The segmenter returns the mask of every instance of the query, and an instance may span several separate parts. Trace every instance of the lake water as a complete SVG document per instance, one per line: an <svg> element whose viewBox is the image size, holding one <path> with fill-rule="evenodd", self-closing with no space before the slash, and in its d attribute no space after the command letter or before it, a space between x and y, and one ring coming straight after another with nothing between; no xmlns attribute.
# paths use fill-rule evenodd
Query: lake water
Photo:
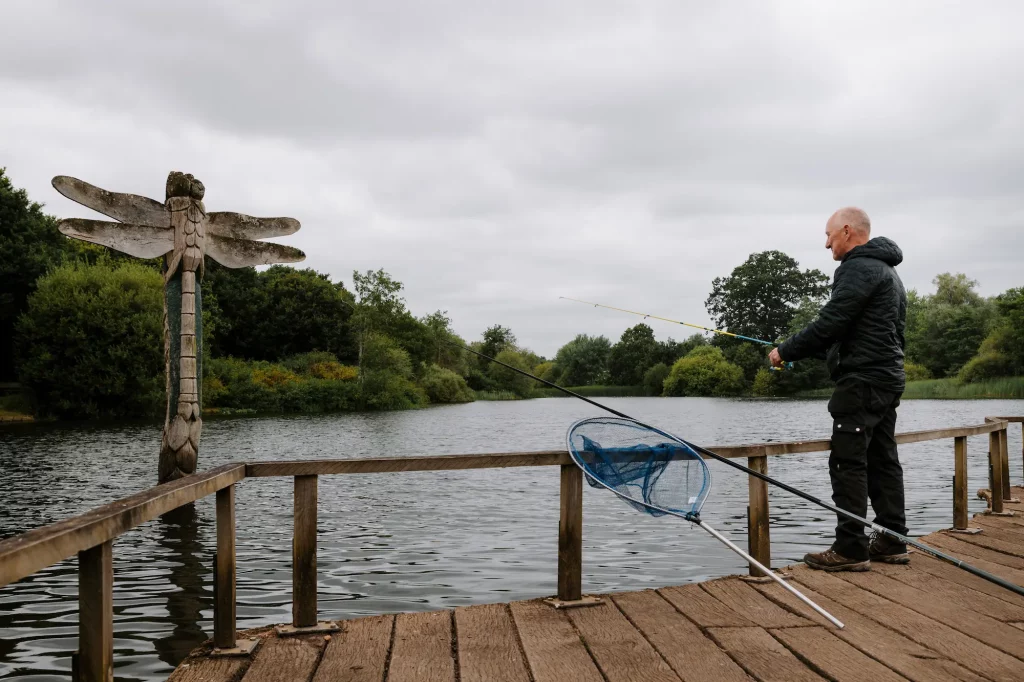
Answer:
<svg viewBox="0 0 1024 682"><path fill-rule="evenodd" d="M374 613L424 610L552 595L556 590L559 474L556 466L536 468L320 477L318 544L319 606L321 619L345 619ZM201 469L238 461L523 451L562 448L567 427L576 419L602 413L580 401L556 398L516 402L484 402L397 413L208 420L204 426ZM212 495L181 519L151 521L115 541L115 672L119 680L163 680L189 650L212 634L212 563L215 546L215 515ZM0 539L53 522L141 490L154 483L160 434L159 424L97 426L27 425L0 429ZM676 519L646 517L601 491L586 487L584 499L584 592L597 592L679 584L747 570L743 562L704 532ZM77 647L77 561L69 560L0 590L0 680L68 680L71 654ZM292 500L290 479L248 479L237 485L238 627L242 629L290 621ZM608 405L701 444L729 444L828 437L832 427L825 401L773 401L677 398L608 398ZM902 446L911 533L919 536L952 524L953 442L949 440ZM770 494L773 566L785 565L829 544L835 517L801 500L774 489ZM986 415L1024 415L1024 401L907 401L900 407L899 431L979 424ZM711 461L715 485L702 515L741 546L745 546L747 485L742 474ZM768 473L825 499L830 496L825 453L771 457ZM987 486L987 435L969 441L970 490ZM1010 431L1011 480L1021 482L1021 431L1016 425ZM970 499L971 512L985 508L982 500Z"/></svg>

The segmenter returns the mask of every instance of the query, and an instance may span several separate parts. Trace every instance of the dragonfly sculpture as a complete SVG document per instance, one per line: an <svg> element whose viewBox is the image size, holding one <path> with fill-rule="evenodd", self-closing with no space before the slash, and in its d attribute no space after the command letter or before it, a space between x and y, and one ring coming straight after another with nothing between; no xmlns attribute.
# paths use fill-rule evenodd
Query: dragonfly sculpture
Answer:
<svg viewBox="0 0 1024 682"><path fill-rule="evenodd" d="M296 233L301 224L293 218L258 218L231 212L207 212L203 203L206 187L192 175L172 171L167 178L165 203L142 196L110 192L69 176L56 176L51 183L64 196L120 222L76 218L61 220L57 226L63 234L142 258L164 257L164 345L167 383L167 407L159 461L159 481L163 483L196 471L201 431L202 324L200 283L205 269L204 255L230 268L302 261L306 255L296 248L257 240Z"/></svg>

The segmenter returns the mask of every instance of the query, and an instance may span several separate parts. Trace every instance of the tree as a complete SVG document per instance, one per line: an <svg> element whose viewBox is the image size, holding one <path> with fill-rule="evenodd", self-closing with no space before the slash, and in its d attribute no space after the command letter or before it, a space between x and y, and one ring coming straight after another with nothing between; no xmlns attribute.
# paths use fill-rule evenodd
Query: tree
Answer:
<svg viewBox="0 0 1024 682"><path fill-rule="evenodd" d="M767 346L760 345L749 342L739 341L731 337L723 336L717 336L712 344L721 348L727 360L742 369L746 383L752 384L760 369L767 369Z"/></svg>
<svg viewBox="0 0 1024 682"><path fill-rule="evenodd" d="M678 360L673 366L664 384L664 396L726 396L739 394L743 388L743 374L741 368L727 361L721 349L713 346L703 346L693 350L685 357Z"/></svg>
<svg viewBox="0 0 1024 682"><path fill-rule="evenodd" d="M520 398L529 397L536 382L529 378L497 363L491 363L487 373L492 383L488 390L510 391ZM526 372L531 372L531 364L522 354L507 347L494 356L496 360Z"/></svg>
<svg viewBox="0 0 1024 682"><path fill-rule="evenodd" d="M215 317L219 331L211 350L213 355L272 361L293 355L315 351L330 352L344 362L356 362L357 354L352 327L354 297L340 282L332 283L328 275L309 269L299 269L277 265L261 273L252 268L229 269L210 263L207 267L207 278L213 300L204 300L204 306L216 305Z"/></svg>
<svg viewBox="0 0 1024 682"><path fill-rule="evenodd" d="M767 251L753 254L727 277L716 277L712 283L712 291L705 303L706 309L719 328L738 334L770 341L775 341L788 331L796 307L804 299L822 301L829 295L829 278L818 269L800 270L798 261L779 251Z"/></svg>
<svg viewBox="0 0 1024 682"><path fill-rule="evenodd" d="M24 189L15 189L7 175L4 168L0 168L0 381L9 381L15 378L14 348L15 326L18 316L27 309L29 296L36 288L36 282L47 270L61 262L63 255L69 252L69 240L58 231L55 218L44 213L41 204L30 201Z"/></svg>
<svg viewBox="0 0 1024 682"><path fill-rule="evenodd" d="M933 280L937 289L935 294L924 298L908 296L908 323L906 332L907 354L910 360L925 367L935 377L953 376L973 357L977 354L982 343L991 330L996 317L996 309L974 292L973 288L977 283L961 274L953 275L944 272Z"/></svg>
<svg viewBox="0 0 1024 682"><path fill-rule="evenodd" d="M664 390L664 382L668 378L670 371L669 367L665 363L659 362L646 371L643 378L644 393L648 396L661 396Z"/></svg>
<svg viewBox="0 0 1024 682"><path fill-rule="evenodd" d="M1004 376L1018 376L1024 374L1024 288L1015 288L1003 293L994 300L999 317L992 330L981 344L976 355L962 367L958 375L963 382L972 382Z"/></svg>
<svg viewBox="0 0 1024 682"><path fill-rule="evenodd" d="M507 349L515 349L517 341L515 336L509 328L498 325L493 325L483 332L483 343L479 352L492 358L496 358L499 353Z"/></svg>
<svg viewBox="0 0 1024 682"><path fill-rule="evenodd" d="M670 338L663 342L659 342L655 354L654 360L670 367L680 358L684 357L697 347L708 345L710 343L705 336L699 333L695 333L682 342L678 342Z"/></svg>
<svg viewBox="0 0 1024 682"><path fill-rule="evenodd" d="M605 383L608 379L608 370L607 365L611 347L609 340L603 336L592 337L584 334L580 334L559 349L554 360L561 372L561 384L568 386L584 386Z"/></svg>
<svg viewBox="0 0 1024 682"><path fill-rule="evenodd" d="M636 386L642 383L645 372L656 362L655 358L658 348L653 331L647 324L639 324L624 331L619 342L612 346L608 360L608 369L610 381L613 385L626 386Z"/></svg>
<svg viewBox="0 0 1024 682"><path fill-rule="evenodd" d="M800 392L830 387L832 383L827 365L824 358L806 358L781 371L769 371L773 377L769 388L777 395L792 395ZM808 325L816 318L822 307L822 303L819 299L804 298L796 308L788 330L790 337ZM767 379L762 379L760 390L768 390Z"/></svg>
<svg viewBox="0 0 1024 682"><path fill-rule="evenodd" d="M359 368L363 367L363 351L367 336L375 332L386 334L391 331L398 317L406 313L405 300L399 295L404 287L401 282L394 279L383 270L369 271L365 273L353 272L354 287L358 302L353 318L353 324L358 334L358 358Z"/></svg>
<svg viewBox="0 0 1024 682"><path fill-rule="evenodd" d="M125 262L115 266L102 262L96 265L69 263L56 268L41 278L17 324L20 380L35 396L38 414L67 418L106 417L154 417L160 413L164 402L163 303L163 282L159 273L143 265Z"/></svg>

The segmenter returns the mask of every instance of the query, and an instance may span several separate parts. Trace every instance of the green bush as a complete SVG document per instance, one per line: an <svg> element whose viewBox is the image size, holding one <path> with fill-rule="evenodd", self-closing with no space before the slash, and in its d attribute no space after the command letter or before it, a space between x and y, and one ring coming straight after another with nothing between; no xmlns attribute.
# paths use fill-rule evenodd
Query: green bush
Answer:
<svg viewBox="0 0 1024 682"><path fill-rule="evenodd" d="M754 396L761 397L772 397L776 395L776 376L777 372L762 367L756 374L753 381L751 392Z"/></svg>
<svg viewBox="0 0 1024 682"><path fill-rule="evenodd" d="M651 367L644 373L643 380L644 393L648 396L661 396L664 390L664 382L668 378L670 371L669 367L665 363L659 362Z"/></svg>
<svg viewBox="0 0 1024 682"><path fill-rule="evenodd" d="M463 377L452 371L433 364L427 367L420 380L420 384L432 403L462 403L474 401L474 395Z"/></svg>
<svg viewBox="0 0 1024 682"><path fill-rule="evenodd" d="M744 380L743 371L740 367L727 361L721 349L713 346L706 346L695 349L674 364L664 384L664 396L725 396L739 394L743 389Z"/></svg>
<svg viewBox="0 0 1024 682"><path fill-rule="evenodd" d="M556 364L550 360L537 365L534 369L532 373L540 378L553 383L558 383L560 376L560 372ZM538 386L542 386L544 384L538 384Z"/></svg>
<svg viewBox="0 0 1024 682"><path fill-rule="evenodd" d="M28 299L28 308L17 321L20 382L35 395L38 414L66 418L101 417L154 417L160 415L165 402L162 279L159 273L139 263L125 262L117 264L99 262L95 264L68 263L58 267L39 279L36 290Z"/></svg>
<svg viewBox="0 0 1024 682"><path fill-rule="evenodd" d="M907 361L909 362L905 362L905 372L907 381L918 381L932 379L933 377L932 373L923 365Z"/></svg>
<svg viewBox="0 0 1024 682"><path fill-rule="evenodd" d="M512 370L495 363L491 363L488 373L493 385L486 390L509 391L521 398L529 397L536 382ZM527 372L531 371L531 365L521 353L510 349L500 351L494 359Z"/></svg>
<svg viewBox="0 0 1024 682"><path fill-rule="evenodd" d="M1004 353L993 350L982 353L972 359L958 372L958 379L964 383L975 383L990 379L1009 376L1013 374L1011 360Z"/></svg>
<svg viewBox="0 0 1024 682"><path fill-rule="evenodd" d="M284 365L260 361L245 361L232 358L215 358L207 361L203 379L204 407L263 412L293 412L316 413L358 409L360 403L359 387L356 381L324 379L297 374Z"/></svg>
<svg viewBox="0 0 1024 682"><path fill-rule="evenodd" d="M379 410L407 409L424 405L428 402L426 393L413 382L412 362L408 353L388 336L376 333L366 334L363 347L360 399L364 409Z"/></svg>

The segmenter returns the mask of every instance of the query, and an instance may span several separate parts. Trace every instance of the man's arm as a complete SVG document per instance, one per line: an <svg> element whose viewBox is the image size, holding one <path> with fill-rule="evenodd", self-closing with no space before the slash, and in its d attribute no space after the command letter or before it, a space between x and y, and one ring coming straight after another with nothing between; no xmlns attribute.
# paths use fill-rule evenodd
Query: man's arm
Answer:
<svg viewBox="0 0 1024 682"><path fill-rule="evenodd" d="M877 282L874 273L862 267L845 269L841 266L836 276L836 283L830 299L813 322L778 347L779 359L786 361L794 361L821 355L834 343L843 337L853 322L858 318L874 291Z"/></svg>

